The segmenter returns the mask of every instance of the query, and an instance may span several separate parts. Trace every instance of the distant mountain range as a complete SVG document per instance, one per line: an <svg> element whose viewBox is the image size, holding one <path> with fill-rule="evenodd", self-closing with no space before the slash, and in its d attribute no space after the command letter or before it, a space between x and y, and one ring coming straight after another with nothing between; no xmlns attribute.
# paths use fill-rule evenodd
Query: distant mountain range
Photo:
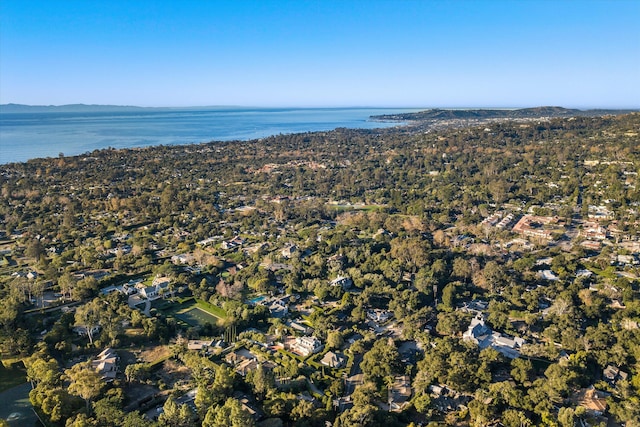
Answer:
<svg viewBox="0 0 640 427"><path fill-rule="evenodd" d="M84 104L50 105L29 105L8 103L10 104L0 104L0 113L32 113L49 112L72 113L101 112L125 112L148 111L185 110L204 110L236 108L245 108L234 106L213 106L191 107L147 107L131 106Z"/></svg>
<svg viewBox="0 0 640 427"><path fill-rule="evenodd" d="M640 110L597 109L583 110L551 106L519 109L430 109L418 112L370 116L372 120L385 121L429 121L452 120L493 119L499 118L516 119L548 117L597 116L609 114L616 115ZM181 110L248 109L255 107L227 106L204 106L182 107L147 107L131 106L84 104L50 105L29 105L8 103L10 104L0 104L0 113L34 113L49 112L72 113L111 112L131 112Z"/></svg>
<svg viewBox="0 0 640 427"><path fill-rule="evenodd" d="M597 116L610 114L615 115L628 113L639 110L596 109L590 110L568 109L567 108L551 106L519 109L431 109L419 112L397 114L370 116L374 120L390 121L419 121L442 120L460 120L504 118L511 119L521 119L543 117L562 117L585 116Z"/></svg>
<svg viewBox="0 0 640 427"><path fill-rule="evenodd" d="M147 109L143 107L127 106L105 105L72 104L55 106L56 105L35 105L13 104L0 104L0 112L5 113L25 113L48 112L99 112L122 111L135 111Z"/></svg>

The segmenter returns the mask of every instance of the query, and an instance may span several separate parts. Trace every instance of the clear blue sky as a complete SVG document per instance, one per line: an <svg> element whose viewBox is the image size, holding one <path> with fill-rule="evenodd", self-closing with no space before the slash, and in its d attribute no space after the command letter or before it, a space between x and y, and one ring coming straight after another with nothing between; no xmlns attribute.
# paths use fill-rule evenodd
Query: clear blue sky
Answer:
<svg viewBox="0 0 640 427"><path fill-rule="evenodd" d="M212 1L198 0L1 0L0 5L0 103L55 104L79 103L154 106L240 105L259 106L522 107L544 105L575 107L640 107L640 0L579 1L575 0L502 1L334 0L317 1L237 0Z"/></svg>

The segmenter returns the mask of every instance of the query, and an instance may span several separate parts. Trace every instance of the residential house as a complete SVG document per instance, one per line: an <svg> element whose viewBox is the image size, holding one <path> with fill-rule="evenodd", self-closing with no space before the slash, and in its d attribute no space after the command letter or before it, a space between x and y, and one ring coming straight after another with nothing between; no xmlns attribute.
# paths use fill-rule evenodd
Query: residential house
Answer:
<svg viewBox="0 0 640 427"><path fill-rule="evenodd" d="M478 314L471 322L470 326L463 334L463 339L474 342L482 349L487 347L491 347L503 354L505 356L512 359L519 357L519 353L518 349L525 343L524 339L517 337L509 337L498 332L494 332L486 325L482 314Z"/></svg>
<svg viewBox="0 0 640 427"><path fill-rule="evenodd" d="M257 369L259 364L257 356L248 350L243 348L241 348L226 355L225 360L228 364L232 365L237 373L244 377L249 372L253 370Z"/></svg>
<svg viewBox="0 0 640 427"><path fill-rule="evenodd" d="M633 255L624 255L618 254L616 257L617 264L622 266L627 265L636 265L640 264L639 260Z"/></svg>
<svg viewBox="0 0 640 427"><path fill-rule="evenodd" d="M175 265L186 264L193 264L195 261L195 256L191 253L187 253L183 254L173 255L171 258L172 263L177 264Z"/></svg>
<svg viewBox="0 0 640 427"><path fill-rule="evenodd" d="M512 230L514 232L528 237L539 238L543 240L552 240L554 232L558 231L557 226L560 220L556 217L546 217L530 215L524 215L515 225Z"/></svg>
<svg viewBox="0 0 640 427"><path fill-rule="evenodd" d="M473 300L473 301L467 303L467 302L463 303L462 310L465 311L478 314L487 310L489 304L485 301L479 300Z"/></svg>
<svg viewBox="0 0 640 427"><path fill-rule="evenodd" d="M288 259L292 257L297 251L298 253L298 247L294 244L289 244L284 248L282 249L281 254L284 258Z"/></svg>
<svg viewBox="0 0 640 427"><path fill-rule="evenodd" d="M409 400L412 394L412 390L409 376L407 375L396 377L394 383L389 389L389 409L395 412L399 412L409 405Z"/></svg>
<svg viewBox="0 0 640 427"><path fill-rule="evenodd" d="M302 323L300 319L295 320L297 321L288 321L284 324L294 330L303 334L309 334L313 332L313 329L303 324Z"/></svg>
<svg viewBox="0 0 640 427"><path fill-rule="evenodd" d="M553 271L549 269L539 271L538 275L541 279L549 281L559 281L559 276L555 275Z"/></svg>
<svg viewBox="0 0 640 427"><path fill-rule="evenodd" d="M315 353L319 352L323 349L324 345L316 337L312 336L305 336L303 337L299 337L295 339L291 347L292 351L293 351L305 357Z"/></svg>
<svg viewBox="0 0 640 427"><path fill-rule="evenodd" d="M246 359L238 363L235 367L235 371L244 378L249 372L256 370L258 367L259 363L257 359Z"/></svg>
<svg viewBox="0 0 640 427"><path fill-rule="evenodd" d="M609 383L614 384L620 380L627 380L629 374L623 371L621 371L617 366L609 365L604 369L603 374L604 377Z"/></svg>
<svg viewBox="0 0 640 427"><path fill-rule="evenodd" d="M239 349L231 352L225 356L225 361L229 364L233 366L237 365L237 364L246 359L257 359L257 356L248 350L244 348Z"/></svg>
<svg viewBox="0 0 640 427"><path fill-rule="evenodd" d="M92 367L101 375L102 379L109 381L113 381L116 377L118 371L118 367L120 359L116 352L110 348L105 348L91 363Z"/></svg>
<svg viewBox="0 0 640 427"><path fill-rule="evenodd" d="M502 213L498 212L484 219L481 223L482 226L495 226L502 218Z"/></svg>
<svg viewBox="0 0 640 427"><path fill-rule="evenodd" d="M589 240L585 240L580 243L580 247L581 246L587 249L597 251L601 249L602 245L602 243L598 241Z"/></svg>
<svg viewBox="0 0 640 427"><path fill-rule="evenodd" d="M245 239L239 236L235 236L234 238L228 241L223 241L221 245L221 248L225 250L232 249L241 246L245 243Z"/></svg>
<svg viewBox="0 0 640 427"><path fill-rule="evenodd" d="M346 365L346 356L340 353L336 353L332 351L328 351L321 360L320 363L324 365L332 368L339 369Z"/></svg>
<svg viewBox="0 0 640 427"><path fill-rule="evenodd" d="M584 237L588 240L605 240L607 237L607 229L599 225L598 223L589 222L585 223L583 228L581 231L580 235Z"/></svg>
<svg viewBox="0 0 640 427"><path fill-rule="evenodd" d="M139 289L139 294L144 298L151 299L155 299L162 295L162 293L166 291L171 283L171 279L167 277L159 277L159 276L155 278L150 286L146 286L141 283L135 286Z"/></svg>
<svg viewBox="0 0 640 427"><path fill-rule="evenodd" d="M593 386L579 390L571 396L571 400L577 405L584 407L589 414L593 416L600 416L605 413L607 407L606 398L605 400L606 394L595 389Z"/></svg>
<svg viewBox="0 0 640 427"><path fill-rule="evenodd" d="M514 215L510 213L510 214L507 215L498 222L496 226L497 228L502 229L506 228L509 224L511 224L514 219Z"/></svg>
<svg viewBox="0 0 640 427"><path fill-rule="evenodd" d="M353 284L353 282L349 277L339 276L338 277L330 282L331 287L332 286L340 286L344 289L342 290L347 290L351 288Z"/></svg>
<svg viewBox="0 0 640 427"><path fill-rule="evenodd" d="M613 212L606 207L601 205L600 206L588 205L588 218L598 221L603 220L611 220L615 218Z"/></svg>
<svg viewBox="0 0 640 427"><path fill-rule="evenodd" d="M267 306L269 310L271 317L278 318L282 318L287 316L289 312L288 305L284 298L278 298L271 301Z"/></svg>
<svg viewBox="0 0 640 427"><path fill-rule="evenodd" d="M367 311L367 317L371 320L377 323L381 323L385 322L390 319L393 315L393 313L389 311L385 310L377 309L370 309L368 310Z"/></svg>
<svg viewBox="0 0 640 427"><path fill-rule="evenodd" d="M457 410L467 404L470 398L468 395L461 394L454 390L450 389L444 384L432 385L428 388L432 398L432 404L440 413L448 413Z"/></svg>
<svg viewBox="0 0 640 427"><path fill-rule="evenodd" d="M210 347L214 347L216 341L212 340L207 341L201 340L189 340L187 346L188 350L197 350L195 351L205 350Z"/></svg>

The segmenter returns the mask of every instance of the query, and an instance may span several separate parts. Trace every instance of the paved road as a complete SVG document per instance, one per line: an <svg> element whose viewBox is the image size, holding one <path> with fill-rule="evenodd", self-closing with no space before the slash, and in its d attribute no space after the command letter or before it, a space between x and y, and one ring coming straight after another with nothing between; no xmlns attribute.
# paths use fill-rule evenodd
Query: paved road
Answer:
<svg viewBox="0 0 640 427"><path fill-rule="evenodd" d="M151 307L151 301L148 299L146 299L145 304L145 308L143 313L148 317L151 317L150 311Z"/></svg>
<svg viewBox="0 0 640 427"><path fill-rule="evenodd" d="M345 389L345 396L351 395L355 390L356 386L363 384L363 374L360 365L362 361L363 357L362 355L357 355L354 357L354 361L350 370L349 376L346 380Z"/></svg>
<svg viewBox="0 0 640 427"><path fill-rule="evenodd" d="M29 393L32 386L28 383L15 387L0 393L0 419L4 419L8 421L9 426L21 427L42 426L35 414L29 399Z"/></svg>

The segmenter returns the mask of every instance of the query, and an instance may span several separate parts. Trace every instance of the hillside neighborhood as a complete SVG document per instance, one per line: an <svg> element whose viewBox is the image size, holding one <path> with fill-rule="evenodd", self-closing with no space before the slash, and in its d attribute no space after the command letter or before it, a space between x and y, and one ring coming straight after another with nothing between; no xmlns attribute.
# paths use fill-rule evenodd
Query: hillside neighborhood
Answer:
<svg viewBox="0 0 640 427"><path fill-rule="evenodd" d="M151 150L107 151L71 158L36 160L3 168L0 246L3 309L0 315L3 369L31 382L29 397L39 418L51 426L117 425L138 426L236 425L259 426L489 425L640 426L640 222L638 114L610 118L578 118L496 124L426 133L407 130L329 132L276 137L260 142L164 148L165 154ZM118 166L118 176L101 177L102 163ZM348 152L332 152L325 142L349 146Z"/></svg>

